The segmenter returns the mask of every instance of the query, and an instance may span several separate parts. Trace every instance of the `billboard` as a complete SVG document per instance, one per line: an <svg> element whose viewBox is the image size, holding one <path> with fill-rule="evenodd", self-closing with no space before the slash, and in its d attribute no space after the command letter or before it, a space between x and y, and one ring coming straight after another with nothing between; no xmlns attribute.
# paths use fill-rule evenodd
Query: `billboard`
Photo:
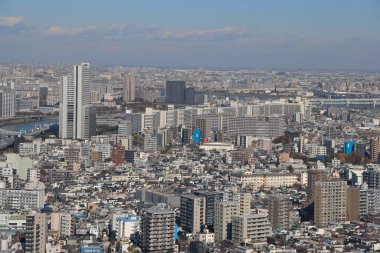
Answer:
<svg viewBox="0 0 380 253"><path fill-rule="evenodd" d="M194 129L193 132L193 141L196 143L200 143L201 139L201 130L197 129Z"/></svg>
<svg viewBox="0 0 380 253"><path fill-rule="evenodd" d="M354 152L355 142L353 141L345 141L344 144L344 154L347 155L352 154L350 153Z"/></svg>

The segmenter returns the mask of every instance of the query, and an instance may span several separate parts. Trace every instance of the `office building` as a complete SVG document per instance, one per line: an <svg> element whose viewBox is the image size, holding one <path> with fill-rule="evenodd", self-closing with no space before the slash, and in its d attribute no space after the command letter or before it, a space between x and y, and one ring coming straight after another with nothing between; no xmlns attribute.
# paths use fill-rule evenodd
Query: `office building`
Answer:
<svg viewBox="0 0 380 253"><path fill-rule="evenodd" d="M219 243L224 240L228 239L231 240L232 238L232 217L235 216L240 215L240 207L239 209L240 204L236 202L217 202L215 205L214 227L215 241L215 242Z"/></svg>
<svg viewBox="0 0 380 253"><path fill-rule="evenodd" d="M205 221L206 215L205 213L206 209L206 201L204 197L188 194L181 196L180 213L180 217L182 229L184 232L193 234L197 233L201 231L201 227L207 222Z"/></svg>
<svg viewBox="0 0 380 253"><path fill-rule="evenodd" d="M148 209L143 212L142 216L141 229L141 237L140 246L143 252L149 253L150 252L155 252L159 253L161 252L174 253L175 251L174 231L175 225L175 212L173 211L161 209Z"/></svg>
<svg viewBox="0 0 380 253"><path fill-rule="evenodd" d="M290 225L290 220L291 204L289 198L289 196L282 194L273 194L275 195L270 195L267 200L268 206L268 217L271 225L273 229L289 229Z"/></svg>
<svg viewBox="0 0 380 253"><path fill-rule="evenodd" d="M269 221L267 215L257 214L246 214L244 215L232 216L232 240L238 243L249 243L266 242L267 238L272 235L272 229Z"/></svg>
<svg viewBox="0 0 380 253"><path fill-rule="evenodd" d="M134 74L130 73L124 78L123 97L124 102L132 102L135 100L136 96L136 80Z"/></svg>
<svg viewBox="0 0 380 253"><path fill-rule="evenodd" d="M370 157L371 161L377 161L379 160L380 146L380 136L375 137L377 138L371 138L370 141Z"/></svg>
<svg viewBox="0 0 380 253"><path fill-rule="evenodd" d="M347 210L346 208L347 186L347 182L338 180L323 180L315 182L314 189L314 223L319 227L325 227L332 223L337 223L342 222L346 220L346 214Z"/></svg>
<svg viewBox="0 0 380 253"><path fill-rule="evenodd" d="M46 214L42 213L31 213L26 216L26 222L25 245L25 253L45 253L46 242L47 236L47 221Z"/></svg>
<svg viewBox="0 0 380 253"><path fill-rule="evenodd" d="M48 87L40 87L39 90L39 106L42 107L47 106L48 89Z"/></svg>
<svg viewBox="0 0 380 253"><path fill-rule="evenodd" d="M353 141L345 141L344 144L344 150L343 150L345 155L348 155L355 151L355 142Z"/></svg>
<svg viewBox="0 0 380 253"><path fill-rule="evenodd" d="M206 216L205 223L210 231L213 231L214 227L214 222L215 204L218 202L223 201L223 193L221 192L210 192L202 191L201 191L194 192L195 195L204 197L206 201L206 206L205 210Z"/></svg>
<svg viewBox="0 0 380 253"><path fill-rule="evenodd" d="M185 89L185 104L191 105L195 104L195 88L191 87L189 87Z"/></svg>
<svg viewBox="0 0 380 253"><path fill-rule="evenodd" d="M64 76L62 79L62 86L60 106L60 137L70 139L89 139L96 134L96 109L91 106L90 96L91 84L91 73L90 66L87 62L80 65L74 65L73 76Z"/></svg>
<svg viewBox="0 0 380 253"><path fill-rule="evenodd" d="M311 203L314 201L313 194L314 196L315 186L315 182L320 181L318 180L323 180L327 179L327 172L324 170L310 169L308 172L308 179L307 190L306 188L308 202Z"/></svg>
<svg viewBox="0 0 380 253"><path fill-rule="evenodd" d="M185 83L184 81L166 81L166 103L173 104L185 104L185 92L186 88Z"/></svg>

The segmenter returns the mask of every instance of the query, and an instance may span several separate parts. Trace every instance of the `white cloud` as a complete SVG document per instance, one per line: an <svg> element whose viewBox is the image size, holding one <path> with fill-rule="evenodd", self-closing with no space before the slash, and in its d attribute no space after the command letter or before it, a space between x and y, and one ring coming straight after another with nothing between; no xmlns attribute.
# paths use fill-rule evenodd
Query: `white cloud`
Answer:
<svg viewBox="0 0 380 253"><path fill-rule="evenodd" d="M218 29L198 30L191 31L171 32L164 32L156 36L150 38L155 38L167 40L197 40L201 41L206 40L232 40L247 36L249 32L245 28L241 28L228 26Z"/></svg>
<svg viewBox="0 0 380 253"><path fill-rule="evenodd" d="M0 17L0 26L13 27L24 24L24 20L23 17L17 16L2 16L4 17Z"/></svg>
<svg viewBox="0 0 380 253"><path fill-rule="evenodd" d="M70 29L61 26L56 25L49 27L45 32L47 35L52 36L72 37L73 37L81 35L93 33L97 31L97 29L95 26L83 27L76 28Z"/></svg>

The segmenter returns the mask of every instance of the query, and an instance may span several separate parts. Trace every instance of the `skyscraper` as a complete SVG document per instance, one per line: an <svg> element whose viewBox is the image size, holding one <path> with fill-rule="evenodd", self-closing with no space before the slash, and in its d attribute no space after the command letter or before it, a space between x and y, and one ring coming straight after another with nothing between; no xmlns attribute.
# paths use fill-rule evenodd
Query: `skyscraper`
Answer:
<svg viewBox="0 0 380 253"><path fill-rule="evenodd" d="M319 227L326 227L329 223L342 222L346 220L346 207L347 185L347 181L331 180L323 180L315 182L314 186L314 190L315 190L313 195L315 203L314 206L314 223Z"/></svg>
<svg viewBox="0 0 380 253"><path fill-rule="evenodd" d="M125 102L131 102L135 100L136 96L136 81L135 76L131 73L130 73L125 77L124 81L123 96L124 103Z"/></svg>
<svg viewBox="0 0 380 253"><path fill-rule="evenodd" d="M232 238L232 217L240 214L240 204L236 202L217 202L215 205L214 228L215 238L215 242L219 243L223 240L229 239L230 241Z"/></svg>
<svg viewBox="0 0 380 253"><path fill-rule="evenodd" d="M83 63L79 65L74 66L73 76L64 76L62 79L62 86L60 106L60 138L77 139L87 139L96 134L96 113L95 108L91 106L90 96L91 82L91 72L89 63Z"/></svg>

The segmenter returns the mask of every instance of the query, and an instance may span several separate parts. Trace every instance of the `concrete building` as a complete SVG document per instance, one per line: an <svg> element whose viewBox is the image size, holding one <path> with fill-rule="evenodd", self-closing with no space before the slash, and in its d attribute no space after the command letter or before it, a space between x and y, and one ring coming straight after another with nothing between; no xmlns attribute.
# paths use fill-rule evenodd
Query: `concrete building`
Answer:
<svg viewBox="0 0 380 253"><path fill-rule="evenodd" d="M320 170L312 169L308 171L308 182L306 192L307 190L307 198L309 203L312 203L314 200L313 196L315 189L315 182L322 180L326 180L327 178L327 172L324 170Z"/></svg>
<svg viewBox="0 0 380 253"><path fill-rule="evenodd" d="M45 253L46 249L45 250L47 238L47 221L46 214L40 213L32 213L26 216L25 250L26 253Z"/></svg>
<svg viewBox="0 0 380 253"><path fill-rule="evenodd" d="M141 239L140 246L143 252L157 252L157 253L161 252L174 253L175 251L174 231L175 221L175 212L173 211L161 209L148 209L143 212L142 216L141 231Z"/></svg>
<svg viewBox="0 0 380 253"><path fill-rule="evenodd" d="M187 194L181 196L180 215L181 225L184 232L193 234L197 233L201 231L201 226L206 224L206 200L204 197L193 195Z"/></svg>
<svg viewBox="0 0 380 253"><path fill-rule="evenodd" d="M126 102L132 102L135 100L136 96L136 79L134 75L135 74L130 73L124 78L123 97L123 101Z"/></svg>
<svg viewBox="0 0 380 253"><path fill-rule="evenodd" d="M359 187L348 187L347 190L347 219L350 221L357 221L365 217L368 213L368 200L369 202L368 193L368 188L366 184L364 184Z"/></svg>
<svg viewBox="0 0 380 253"><path fill-rule="evenodd" d="M324 180L315 182L314 189L314 223L319 227L325 227L331 223L342 222L346 220L346 211L347 183L346 181L332 180Z"/></svg>
<svg viewBox="0 0 380 253"><path fill-rule="evenodd" d="M282 194L274 194L276 195L272 195L268 196L268 201L267 199L268 207L268 217L270 222L273 229L289 229L290 225L290 220L291 204L289 198L289 196Z"/></svg>
<svg viewBox="0 0 380 253"><path fill-rule="evenodd" d="M370 157L371 161L377 161L379 160L380 146L380 136L376 136L378 137L372 138L370 140Z"/></svg>
<svg viewBox="0 0 380 253"><path fill-rule="evenodd" d="M272 235L272 229L269 221L267 215L255 214L244 214L246 215L232 216L232 240L238 243L249 243L266 242L267 238Z"/></svg>
<svg viewBox="0 0 380 253"><path fill-rule="evenodd" d="M45 202L45 185L40 182L29 182L26 184L24 189L5 189L5 183L1 181L0 186L0 207L5 208L9 208L18 210L33 209L39 209L43 207Z"/></svg>
<svg viewBox="0 0 380 253"><path fill-rule="evenodd" d="M235 202L217 202L215 205L215 217L214 226L215 242L219 243L224 240L228 239L231 240L232 238L232 217L240 214L240 212L239 203Z"/></svg>
<svg viewBox="0 0 380 253"><path fill-rule="evenodd" d="M205 223L208 227L209 229L213 231L214 227L214 222L215 204L218 202L223 201L223 193L221 192L212 192L198 191L193 193L195 194L195 195L204 197L206 201L205 214L206 212L206 219Z"/></svg>
<svg viewBox="0 0 380 253"><path fill-rule="evenodd" d="M68 213L55 212L51 214L51 230L56 231L58 231L59 235L62 236L69 236L74 235L74 223L72 219L72 214Z"/></svg>
<svg viewBox="0 0 380 253"><path fill-rule="evenodd" d="M96 134L96 111L91 105L91 98L90 94L91 84L91 72L89 63L83 63L79 65L74 66L73 76L64 76L62 79L62 86L60 106L60 138L71 139L89 139Z"/></svg>
<svg viewBox="0 0 380 253"><path fill-rule="evenodd" d="M127 214L129 215L118 217L116 219L116 236L118 240L125 238L129 239L131 236L140 231L140 227L141 219L140 217L134 214Z"/></svg>

